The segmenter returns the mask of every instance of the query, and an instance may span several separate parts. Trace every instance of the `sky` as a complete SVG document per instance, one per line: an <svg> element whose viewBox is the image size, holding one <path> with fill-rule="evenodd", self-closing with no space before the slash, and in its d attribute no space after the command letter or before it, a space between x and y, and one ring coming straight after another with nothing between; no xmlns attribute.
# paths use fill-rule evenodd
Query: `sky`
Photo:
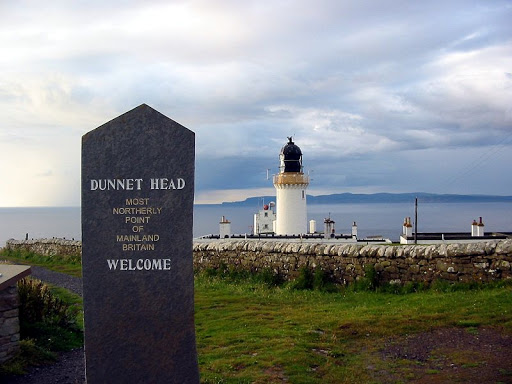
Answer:
<svg viewBox="0 0 512 384"><path fill-rule="evenodd" d="M0 1L0 207L35 206L80 206L80 156L82 135L143 103L147 104L196 133L196 203L217 203L276 193L266 174L278 173L279 153L290 135L302 150L304 167L311 179L308 194L400 192L512 195L512 8L512 1L399 1L291 0L142 1Z"/></svg>

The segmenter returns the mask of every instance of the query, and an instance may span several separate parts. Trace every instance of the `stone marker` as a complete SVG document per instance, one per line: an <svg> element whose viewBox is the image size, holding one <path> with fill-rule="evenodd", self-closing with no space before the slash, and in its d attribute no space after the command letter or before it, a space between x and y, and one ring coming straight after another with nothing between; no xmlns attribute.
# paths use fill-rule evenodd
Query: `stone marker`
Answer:
<svg viewBox="0 0 512 384"><path fill-rule="evenodd" d="M144 104L87 133L82 139L82 223L86 374L88 384L105 383L199 383L199 378L195 341L192 243L195 143L194 133Z"/></svg>

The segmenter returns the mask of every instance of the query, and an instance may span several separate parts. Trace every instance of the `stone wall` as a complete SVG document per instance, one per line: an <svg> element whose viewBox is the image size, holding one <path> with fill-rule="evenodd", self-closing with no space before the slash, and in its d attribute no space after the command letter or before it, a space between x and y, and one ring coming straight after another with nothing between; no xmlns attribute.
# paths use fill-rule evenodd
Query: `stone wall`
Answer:
<svg viewBox="0 0 512 384"><path fill-rule="evenodd" d="M326 272L338 283L346 284L364 276L365 267L373 264L381 282L405 283L411 281L425 282L429 283L438 279L465 282L477 281L484 282L512 278L512 239L506 239L467 244L403 245L372 245L299 242L286 242L257 240L223 241L218 240L194 242L193 248L194 268L200 270L225 266L253 271L271 269L286 279L292 279L296 277L303 266L313 269L319 267ZM81 242L61 239L40 239L23 241L9 240L6 244L6 248L26 250L46 255L63 254L81 254Z"/></svg>
<svg viewBox="0 0 512 384"><path fill-rule="evenodd" d="M81 255L81 250L82 246L81 241L56 238L50 239L17 240L9 239L6 243L5 248L15 250L23 250L48 256L61 255Z"/></svg>
<svg viewBox="0 0 512 384"><path fill-rule="evenodd" d="M19 349L20 331L18 315L18 311L19 303L17 289L16 285L12 285L0 291L0 363L3 363L15 355Z"/></svg>
<svg viewBox="0 0 512 384"><path fill-rule="evenodd" d="M512 278L512 239L466 244L407 245L406 246L341 244L257 241L252 240L212 242L194 242L194 266L196 270L225 266L253 271L259 271L269 268L286 279L294 279L302 266L314 269L318 267L325 271L338 283L346 284L364 276L366 266L373 265L378 274L379 282L404 283L412 281L430 283L438 279L463 282L488 282L496 280Z"/></svg>

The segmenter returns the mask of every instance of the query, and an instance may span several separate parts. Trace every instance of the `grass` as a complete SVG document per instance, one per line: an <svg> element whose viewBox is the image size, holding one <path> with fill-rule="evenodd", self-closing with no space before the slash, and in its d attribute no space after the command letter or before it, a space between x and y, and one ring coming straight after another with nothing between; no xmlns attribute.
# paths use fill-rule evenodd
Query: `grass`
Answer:
<svg viewBox="0 0 512 384"><path fill-rule="evenodd" d="M20 340L20 351L16 357L0 365L0 380L11 375L19 375L24 374L29 366L39 366L51 363L56 361L56 354L37 345L33 339L27 339L23 340Z"/></svg>
<svg viewBox="0 0 512 384"><path fill-rule="evenodd" d="M437 282L429 288L416 284L409 284L405 287L395 286L376 286L369 271L369 278L346 288L334 287L323 279L319 271L305 271L297 282L283 283L268 271L256 276L227 268L220 271L208 270L195 276L195 307L196 337L201 380L203 384L246 383L278 383L286 380L291 383L356 383L407 382L415 378L415 373L422 366L418 362L404 359L384 360L380 351L391 340L440 328L457 327L475 335L482 327L491 327L507 334L512 334L512 287L510 282L482 285L477 284L455 285L445 282ZM474 355L461 353L451 357L464 367L478 367L481 363ZM440 373L435 367L423 367L432 378ZM391 372L387 382L377 372ZM53 268L64 270L53 261ZM69 300L82 300L73 296Z"/></svg>
<svg viewBox="0 0 512 384"><path fill-rule="evenodd" d="M2 249L0 252L0 259L2 259L21 264L27 264L35 266L41 266L54 271L68 274L73 276L80 277L82 276L81 258L79 255L60 255L46 256L23 250Z"/></svg>
<svg viewBox="0 0 512 384"><path fill-rule="evenodd" d="M345 289L334 293L317 291L291 289L292 285L273 287L255 282L227 281L218 277L199 275L196 279L196 324L199 361L203 383L272 383L285 378L294 383L365 383L378 382L369 366L378 370L384 363L377 352L390 338L432 330L433 328L452 327L472 328L486 326L499 327L512 334L512 298L510 286L449 292L426 290L411 294L395 294ZM475 363L468 360L467 365Z"/></svg>

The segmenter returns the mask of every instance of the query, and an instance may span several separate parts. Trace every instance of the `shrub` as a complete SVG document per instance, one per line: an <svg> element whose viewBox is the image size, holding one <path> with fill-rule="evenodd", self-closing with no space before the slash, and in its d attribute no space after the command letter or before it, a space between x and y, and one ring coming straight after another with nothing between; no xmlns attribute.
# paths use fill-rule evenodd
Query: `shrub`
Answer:
<svg viewBox="0 0 512 384"><path fill-rule="evenodd" d="M71 306L55 296L47 285L38 280L25 278L18 282L18 290L20 302L19 312L20 324L20 335L22 339L32 338L37 341L38 345L49 350L63 350L82 345L83 335L76 321L77 315L79 310L75 306Z"/></svg>
<svg viewBox="0 0 512 384"><path fill-rule="evenodd" d="M202 274L208 277L218 278L235 283L240 282L252 282L265 285L269 287L274 287L282 285L284 281L283 277L278 273L269 268L258 270L249 271L240 267L232 266L228 266L224 264L220 264L218 268L207 268L197 273L200 275Z"/></svg>
<svg viewBox="0 0 512 384"><path fill-rule="evenodd" d="M313 289L313 284L314 278L313 274L309 268L305 266L304 266L300 268L298 277L293 281L291 285L292 289L300 290Z"/></svg>
<svg viewBox="0 0 512 384"><path fill-rule="evenodd" d="M424 291L428 289L428 285L427 285L423 282L408 282L404 285L403 289L403 293L407 294L411 293L415 293Z"/></svg>
<svg viewBox="0 0 512 384"><path fill-rule="evenodd" d="M376 291L379 286L378 278L378 274L373 265L367 265L365 268L365 273L364 277L358 279L353 283L348 288L354 291Z"/></svg>
<svg viewBox="0 0 512 384"><path fill-rule="evenodd" d="M268 287L272 287L279 286L283 284L284 280L281 275L268 268L266 268L254 275L254 280L257 282L262 283L268 286Z"/></svg>
<svg viewBox="0 0 512 384"><path fill-rule="evenodd" d="M375 289L379 286L378 275L378 274L374 266L375 265L368 265L366 266L365 267L365 277L368 281L370 291L371 290L377 290Z"/></svg>
<svg viewBox="0 0 512 384"><path fill-rule="evenodd" d="M53 324L66 327L70 324L74 324L77 313L68 305L58 298L54 296L47 285L38 280L25 278L18 282L18 290L20 301L20 309L19 307L20 318L30 323L43 322L49 324Z"/></svg>
<svg viewBox="0 0 512 384"><path fill-rule="evenodd" d="M389 283L385 283L381 285L374 291L376 291L380 293L398 294L402 294L407 293L405 289L405 286L403 286L399 283L395 283L393 284Z"/></svg>
<svg viewBox="0 0 512 384"><path fill-rule="evenodd" d="M337 287L332 281L328 274L320 268L318 266L315 270L313 277L313 289L318 290L324 292L333 292L337 291Z"/></svg>

